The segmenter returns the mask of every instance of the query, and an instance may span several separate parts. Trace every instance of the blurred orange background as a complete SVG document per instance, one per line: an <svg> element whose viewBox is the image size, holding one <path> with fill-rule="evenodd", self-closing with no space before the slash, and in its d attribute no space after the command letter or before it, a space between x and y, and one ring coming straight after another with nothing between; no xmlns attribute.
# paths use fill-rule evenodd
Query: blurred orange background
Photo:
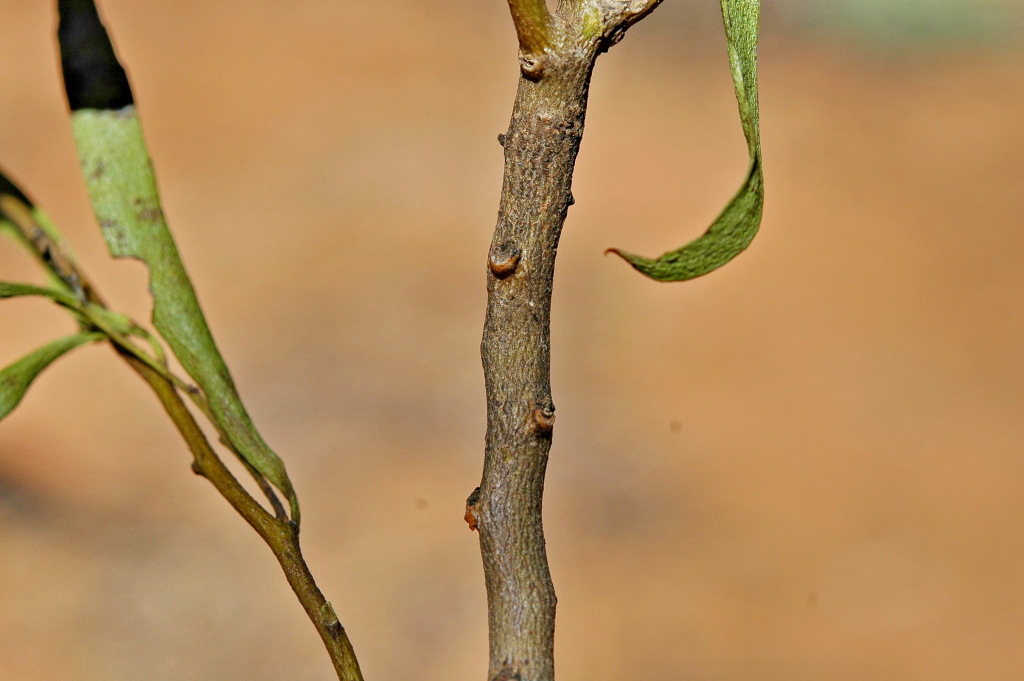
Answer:
<svg viewBox="0 0 1024 681"><path fill-rule="evenodd" d="M716 4L668 1L598 62L569 219L562 239L553 313L553 387L558 419L547 484L546 529L559 606L556 664L561 681L669 678L696 681L1009 680L1024 671L1024 217L1024 83L1019 2L848 3L776 2L765 8L761 49L761 99L767 194L764 224L750 251L716 274L685 284L655 285L601 251L611 245L654 256L700 234L740 183L746 161ZM172 226L223 351L263 434L285 459L302 500L307 559L352 637L368 680L483 678L486 667L486 612L477 540L462 520L465 497L480 480L485 405L478 351L485 296L484 265L500 189L502 156L495 137L507 127L517 80L516 42L505 1L442 0L143 3L107 0L100 7L131 77ZM205 482L189 473L189 455L145 386L104 347L92 345L54 364L0 429L0 677L17 681L329 679L331 666L267 549ZM141 320L149 316L143 269L133 262L111 262L93 224L66 119L54 39L53 3L0 0L0 163L57 222L109 302ZM0 361L4 364L72 328L65 315L37 300L0 304ZM38 281L27 255L0 244L0 279Z"/></svg>

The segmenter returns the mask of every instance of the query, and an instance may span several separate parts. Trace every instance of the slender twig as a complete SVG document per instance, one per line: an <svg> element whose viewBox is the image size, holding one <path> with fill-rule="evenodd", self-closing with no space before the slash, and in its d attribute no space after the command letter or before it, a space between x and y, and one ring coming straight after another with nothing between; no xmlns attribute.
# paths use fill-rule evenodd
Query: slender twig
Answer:
<svg viewBox="0 0 1024 681"><path fill-rule="evenodd" d="M194 456L193 471L211 482L218 491L269 546L280 564L291 587L323 641L340 681L364 681L350 641L333 608L320 591L302 556L299 542L298 527L293 521L280 519L269 513L250 495L218 457L175 388L174 384L132 355L120 354L154 391Z"/></svg>
<svg viewBox="0 0 1024 681"><path fill-rule="evenodd" d="M487 592L490 655L488 677L490 681L554 681L553 645L556 598L547 562L542 519L544 479L555 419L550 383L550 311L556 249L569 206L573 203L571 189L572 175L583 132L591 72L597 55L620 38L624 30L661 1L626 4L603 0L580 3L560 3L558 20L565 28L557 46L549 47L542 80L523 70L509 128L501 138L505 156L504 178L497 222L488 257L488 302L481 349L487 396L487 433L482 485L467 500L467 522L479 532ZM524 31L519 19L515 24L522 44Z"/></svg>
<svg viewBox="0 0 1024 681"><path fill-rule="evenodd" d="M521 48L526 52L533 54L538 54L550 46L550 30L551 18L545 0L508 0L509 5Z"/></svg>
<svg viewBox="0 0 1024 681"><path fill-rule="evenodd" d="M520 47L520 64L523 74L535 80L543 74L545 52L551 47L552 19L544 0L508 0Z"/></svg>

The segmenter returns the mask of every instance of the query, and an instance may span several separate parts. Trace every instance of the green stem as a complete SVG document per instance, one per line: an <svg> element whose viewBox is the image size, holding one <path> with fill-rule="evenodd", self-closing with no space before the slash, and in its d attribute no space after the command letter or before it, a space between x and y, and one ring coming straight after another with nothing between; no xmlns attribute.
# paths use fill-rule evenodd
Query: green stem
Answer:
<svg viewBox="0 0 1024 681"><path fill-rule="evenodd" d="M235 510L260 536L270 548L285 574L287 580L324 643L340 681L364 681L352 646L332 607L318 587L302 556L297 526L293 521L280 519L267 512L248 492L220 460L171 381L138 358L119 349L122 358L142 377L155 393L194 456L193 471L210 481Z"/></svg>
<svg viewBox="0 0 1024 681"><path fill-rule="evenodd" d="M539 60L541 56L551 45L551 16L544 0L508 0L509 5L522 53L528 59Z"/></svg>

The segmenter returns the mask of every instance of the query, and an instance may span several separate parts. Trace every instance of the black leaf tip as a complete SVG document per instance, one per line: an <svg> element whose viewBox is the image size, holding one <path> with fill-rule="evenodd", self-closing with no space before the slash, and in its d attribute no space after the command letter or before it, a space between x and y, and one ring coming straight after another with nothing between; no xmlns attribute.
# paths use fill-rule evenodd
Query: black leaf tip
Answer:
<svg viewBox="0 0 1024 681"><path fill-rule="evenodd" d="M117 110L134 103L126 73L118 61L109 37L100 18L93 0L58 0L59 21L58 38L65 89L71 111L83 109L98 109Z"/></svg>

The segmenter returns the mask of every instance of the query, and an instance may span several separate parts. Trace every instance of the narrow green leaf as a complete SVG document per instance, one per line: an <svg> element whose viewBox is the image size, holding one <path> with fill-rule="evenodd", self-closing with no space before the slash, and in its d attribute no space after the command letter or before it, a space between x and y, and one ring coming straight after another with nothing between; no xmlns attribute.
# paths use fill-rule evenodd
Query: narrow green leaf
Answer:
<svg viewBox="0 0 1024 681"><path fill-rule="evenodd" d="M139 259L150 271L149 287L154 299L153 324L206 397L215 424L228 446L280 490L290 501L292 520L299 520L298 502L282 461L269 447L254 426L242 402L226 364L219 353L173 239L162 210L151 163L127 82L91 0L60 0L59 7L61 19L58 32L64 77L70 106L73 132L87 189L105 241L113 256ZM75 53L84 49L85 57Z"/></svg>
<svg viewBox="0 0 1024 681"><path fill-rule="evenodd" d="M123 341L132 336L144 339L153 349L155 359L135 353L139 358L155 367L166 367L165 352L155 336L135 323L129 316L107 309L86 281L81 278L73 255L58 231L48 218L19 187L0 170L0 231L8 231L15 240L22 244L45 265L51 287L43 288L20 284L0 283L10 293L1 297L10 297L16 295L40 295L52 298L57 303L74 310L82 321L107 333L112 340L131 350Z"/></svg>
<svg viewBox="0 0 1024 681"><path fill-rule="evenodd" d="M103 333L83 332L56 340L38 349L0 371L0 420L6 417L20 402L35 378L55 360L66 353L84 344L100 340L105 337Z"/></svg>
<svg viewBox="0 0 1024 681"><path fill-rule="evenodd" d="M80 306L78 300L65 292L37 286L12 282L6 282L0 281L0 299L24 296L37 296L46 297L61 305L71 309L78 310Z"/></svg>
<svg viewBox="0 0 1024 681"><path fill-rule="evenodd" d="M72 311L85 331L100 333L124 350L132 354L169 380L180 383L168 370L163 349L152 335L144 329L138 326L127 316L90 302L82 303L75 297L63 291L26 284L0 281L0 299L23 296L38 296L48 298ZM133 337L138 337L147 341L153 349L155 356L150 356L129 340Z"/></svg>
<svg viewBox="0 0 1024 681"><path fill-rule="evenodd" d="M0 281L0 299L27 296L35 296L47 298L58 305L67 309L78 322L82 331L91 331L96 330L96 326L89 321L89 316L82 302L74 295L67 290L61 280L54 275L51 282L54 288L43 287L27 284Z"/></svg>
<svg viewBox="0 0 1024 681"><path fill-rule="evenodd" d="M760 6L759 0L721 0L731 71L743 129L748 145L750 164L744 183L719 216L702 236L678 249L664 254L655 260L613 248L607 251L617 254L646 276L659 281L679 281L692 279L708 273L727 263L747 248L758 231L762 216L764 195L759 123L757 61L756 55Z"/></svg>

